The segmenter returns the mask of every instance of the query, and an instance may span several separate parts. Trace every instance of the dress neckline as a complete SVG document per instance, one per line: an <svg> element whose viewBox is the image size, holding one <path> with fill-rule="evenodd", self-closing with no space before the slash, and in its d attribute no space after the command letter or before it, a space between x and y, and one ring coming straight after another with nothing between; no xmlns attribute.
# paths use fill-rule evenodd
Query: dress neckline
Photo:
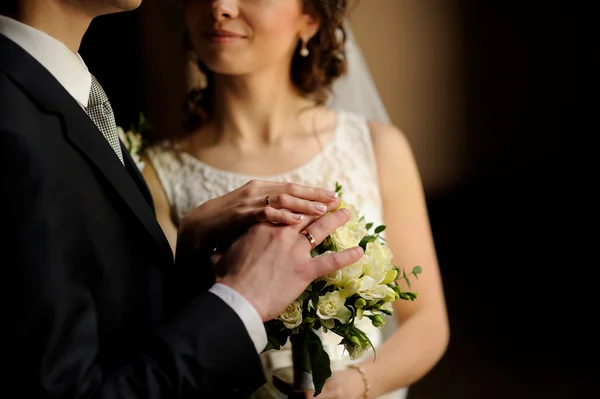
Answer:
<svg viewBox="0 0 600 399"><path fill-rule="evenodd" d="M344 116L344 112L336 110L336 121L334 131L331 139L322 147L324 148L305 162L289 170L276 175L250 175L231 171L213 166L201 160L195 156L175 146L172 148L184 159L193 164L201 167L214 173L220 173L248 181L253 179L270 180L276 180L304 169L323 158L333 147L336 141L339 137L343 126Z"/></svg>

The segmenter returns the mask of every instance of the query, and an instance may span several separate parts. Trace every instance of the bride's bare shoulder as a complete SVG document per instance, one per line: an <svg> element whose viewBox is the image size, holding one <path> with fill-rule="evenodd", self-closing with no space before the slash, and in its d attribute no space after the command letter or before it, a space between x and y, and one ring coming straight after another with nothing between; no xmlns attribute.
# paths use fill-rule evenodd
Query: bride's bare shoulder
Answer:
<svg viewBox="0 0 600 399"><path fill-rule="evenodd" d="M405 134L399 128L392 124L376 121L368 121L368 124L372 140L375 153L378 158L381 156L386 157L397 157L403 154L412 156L412 150L409 142Z"/></svg>

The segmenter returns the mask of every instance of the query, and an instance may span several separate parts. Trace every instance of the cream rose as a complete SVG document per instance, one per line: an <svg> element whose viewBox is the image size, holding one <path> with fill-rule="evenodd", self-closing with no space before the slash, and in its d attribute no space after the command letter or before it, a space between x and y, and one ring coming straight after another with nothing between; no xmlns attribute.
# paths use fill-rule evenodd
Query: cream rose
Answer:
<svg viewBox="0 0 600 399"><path fill-rule="evenodd" d="M289 329L293 329L297 327L301 324L303 320L302 313L302 301L296 301L289 305L281 315L276 318L281 321L282 321L285 327Z"/></svg>
<svg viewBox="0 0 600 399"><path fill-rule="evenodd" d="M392 262L393 255L392 252L386 244L380 241L376 241L372 242L368 242L365 253L368 254L372 262L381 263L386 271L391 270L395 267Z"/></svg>
<svg viewBox="0 0 600 399"><path fill-rule="evenodd" d="M385 264L374 260L364 265L364 272L365 276L371 277L377 284L379 284L384 280L386 276ZM368 258L371 259L373 258Z"/></svg>
<svg viewBox="0 0 600 399"><path fill-rule="evenodd" d="M370 263L370 259L366 256L363 256L360 260L353 264L341 269L341 281L340 285L344 285L347 281L361 277L363 275L365 266Z"/></svg>
<svg viewBox="0 0 600 399"><path fill-rule="evenodd" d="M339 227L333 232L330 235L329 239L336 247L340 251L357 246L367 233L366 225L365 221L360 219L356 208L350 204L343 206L351 212L351 219L343 225Z"/></svg>
<svg viewBox="0 0 600 399"><path fill-rule="evenodd" d="M381 299L395 297L395 291L391 288L385 285L379 285L371 276L366 276L361 279L361 285L358 291L358 295L367 301L379 300Z"/></svg>
<svg viewBox="0 0 600 399"><path fill-rule="evenodd" d="M352 314L350 310L345 305L345 299L339 291L332 291L320 296L317 306L317 314L321 320L329 320L336 319L340 321L344 324L347 324Z"/></svg>

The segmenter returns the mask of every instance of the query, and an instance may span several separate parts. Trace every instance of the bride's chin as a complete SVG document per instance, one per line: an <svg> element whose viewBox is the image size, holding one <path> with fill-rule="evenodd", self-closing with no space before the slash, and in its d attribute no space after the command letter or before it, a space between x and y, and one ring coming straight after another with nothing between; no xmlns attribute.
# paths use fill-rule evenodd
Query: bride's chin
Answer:
<svg viewBox="0 0 600 399"><path fill-rule="evenodd" d="M205 60L204 64L209 70L215 74L222 75L230 76L243 75L248 73L249 71L244 67L243 63L237 62L206 62Z"/></svg>

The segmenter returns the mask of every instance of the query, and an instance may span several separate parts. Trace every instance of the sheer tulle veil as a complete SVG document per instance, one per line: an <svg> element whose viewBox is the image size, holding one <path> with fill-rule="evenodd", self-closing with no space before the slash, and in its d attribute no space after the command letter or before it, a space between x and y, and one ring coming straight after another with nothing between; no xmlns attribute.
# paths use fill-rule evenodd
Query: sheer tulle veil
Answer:
<svg viewBox="0 0 600 399"><path fill-rule="evenodd" d="M329 100L328 105L333 108L354 112L364 115L369 119L389 123L390 121L389 116L380 96L367 64L354 36L349 22L344 23L347 36L346 47L346 57L348 68L348 73L336 81L333 86L333 93Z"/></svg>

